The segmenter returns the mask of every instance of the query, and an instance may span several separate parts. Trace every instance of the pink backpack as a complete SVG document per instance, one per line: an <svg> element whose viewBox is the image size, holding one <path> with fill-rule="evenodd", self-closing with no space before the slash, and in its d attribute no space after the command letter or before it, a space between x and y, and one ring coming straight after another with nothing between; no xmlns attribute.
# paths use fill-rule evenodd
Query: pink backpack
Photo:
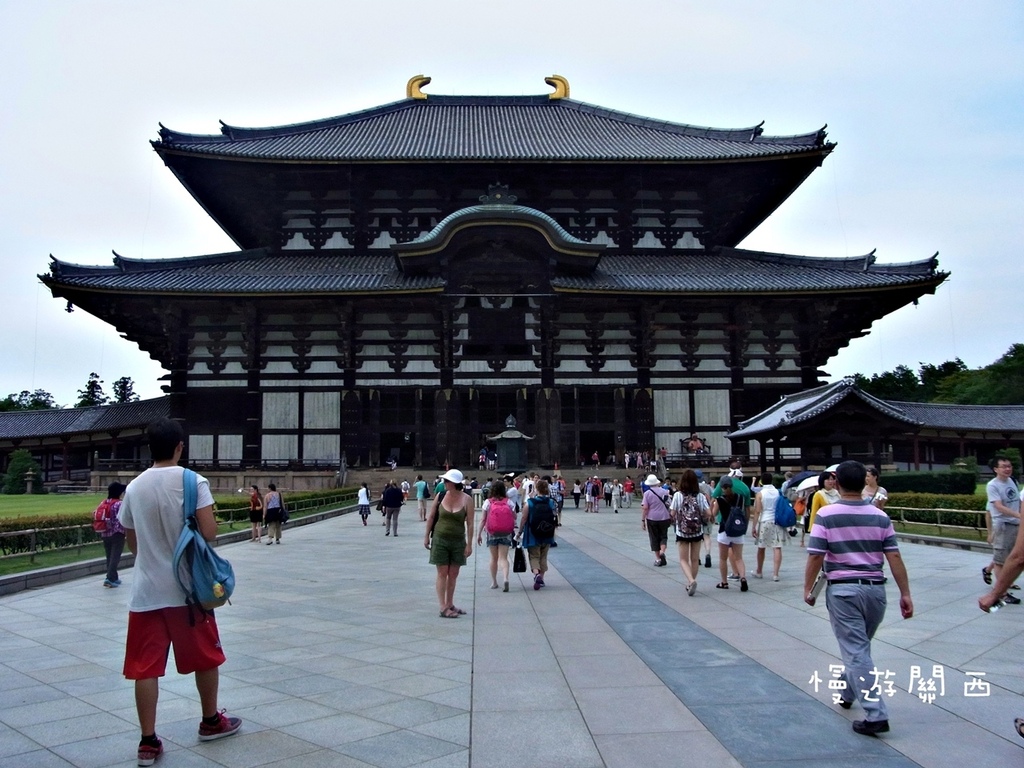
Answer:
<svg viewBox="0 0 1024 768"><path fill-rule="evenodd" d="M488 511L487 526L488 533L494 536L507 535L512 533L515 528L515 518L511 507L506 499L491 499Z"/></svg>

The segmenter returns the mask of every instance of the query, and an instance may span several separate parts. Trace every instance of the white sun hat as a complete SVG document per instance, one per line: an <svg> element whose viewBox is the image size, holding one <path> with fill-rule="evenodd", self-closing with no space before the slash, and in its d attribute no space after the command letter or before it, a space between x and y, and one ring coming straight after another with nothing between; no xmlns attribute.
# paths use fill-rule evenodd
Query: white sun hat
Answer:
<svg viewBox="0 0 1024 768"><path fill-rule="evenodd" d="M464 481L464 476L462 472L456 469L450 469L440 476L442 480L446 480L455 484L462 484Z"/></svg>

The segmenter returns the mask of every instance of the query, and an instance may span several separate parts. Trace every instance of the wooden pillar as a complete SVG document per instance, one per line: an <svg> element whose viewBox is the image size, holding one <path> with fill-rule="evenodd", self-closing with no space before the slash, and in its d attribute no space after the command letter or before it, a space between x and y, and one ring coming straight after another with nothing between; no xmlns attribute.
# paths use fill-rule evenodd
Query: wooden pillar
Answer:
<svg viewBox="0 0 1024 768"><path fill-rule="evenodd" d="M67 437L61 439L62 462L61 479L64 480L70 480L69 455L69 445Z"/></svg>
<svg viewBox="0 0 1024 768"><path fill-rule="evenodd" d="M435 462L439 466L457 467L456 461L462 454L460 448L460 437L462 433L460 421L460 397L458 391L452 388L437 390L434 400L436 446L435 451Z"/></svg>
<svg viewBox="0 0 1024 768"><path fill-rule="evenodd" d="M381 393L378 389L367 390L363 405L363 416L365 428L364 433L364 444L367 449L369 466L381 466L380 428Z"/></svg>
<svg viewBox="0 0 1024 768"><path fill-rule="evenodd" d="M920 445L919 436L915 435L913 439L913 457L915 470L920 471Z"/></svg>
<svg viewBox="0 0 1024 768"><path fill-rule="evenodd" d="M535 434L540 425L530 423L530 416L528 400L528 392L525 387L516 388L516 409L515 416L519 431L528 434ZM536 441L526 441L526 458L528 464L539 464Z"/></svg>
<svg viewBox="0 0 1024 768"><path fill-rule="evenodd" d="M614 390L614 406L615 456L618 464L624 464L625 442L629 434L629 426L627 414L626 389L619 387Z"/></svg>
<svg viewBox="0 0 1024 768"><path fill-rule="evenodd" d="M423 466L423 462L424 448L423 444L425 433L423 426L423 390L418 388L415 392L415 430L414 437L415 441L414 456L414 464L418 467Z"/></svg>
<svg viewBox="0 0 1024 768"><path fill-rule="evenodd" d="M639 450L651 450L656 452L654 423L653 394L652 390L645 388L634 389L631 396L632 414L632 429L633 445Z"/></svg>
<svg viewBox="0 0 1024 768"><path fill-rule="evenodd" d="M370 463L366 441L365 429L363 425L362 398L361 392L353 389L341 391L341 447L346 456L349 468L356 467L365 468Z"/></svg>
<svg viewBox="0 0 1024 768"><path fill-rule="evenodd" d="M556 464L561 464L561 401L560 392L553 388L543 388L536 393L535 410L536 461L540 466L552 467Z"/></svg>

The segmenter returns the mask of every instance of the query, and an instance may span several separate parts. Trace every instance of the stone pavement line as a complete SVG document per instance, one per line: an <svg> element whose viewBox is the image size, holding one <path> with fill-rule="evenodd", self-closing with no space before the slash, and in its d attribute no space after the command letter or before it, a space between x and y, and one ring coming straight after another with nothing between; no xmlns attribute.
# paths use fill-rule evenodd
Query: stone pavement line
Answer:
<svg viewBox="0 0 1024 768"><path fill-rule="evenodd" d="M736 759L745 766L760 763L806 761L818 764L853 764L866 758L874 765L908 768L915 765L879 740L855 735L844 718L822 706L805 693L563 540L558 549L557 560L563 575L611 627ZM759 728L756 724L764 721L765 702L770 702L771 720L769 728Z"/></svg>
<svg viewBox="0 0 1024 768"><path fill-rule="evenodd" d="M530 574L513 575L510 594L489 588L488 556L477 562L472 733L472 765L481 768L508 766L606 768L678 764L681 754L687 754L687 765L732 768L740 766L691 714L554 567L547 572L547 587L534 592ZM688 755L695 748L700 755Z"/></svg>
<svg viewBox="0 0 1024 768"><path fill-rule="evenodd" d="M897 695L889 701L895 729L884 742L921 765L942 768L976 760L980 750L993 758L991 764L1019 764L1021 743L1012 726L1012 717L1024 711L1020 662L1024 645L1018 617L986 616L977 610L978 584L963 575L975 573L988 558L978 554L920 545L905 545L902 552L910 570L915 600L915 619L906 623L891 610L873 645L878 668L908 670L913 663L928 671L935 662L955 667L947 670L947 695L926 706L897 682ZM653 569L647 564L649 553L638 541L633 519L595 525L596 519L571 519L562 534L585 552L668 606L686 616L800 689L808 691L809 669L825 670L839 659L823 605L810 609L801 602L802 558L784 557L782 583L751 581L751 591L741 596L736 589L717 592L703 584L694 599L683 597L682 577L677 569ZM990 670L991 697L965 698L956 690L967 679L964 670ZM830 710L827 689L815 697ZM856 720L859 706L843 715ZM947 636L960 642L942 642Z"/></svg>

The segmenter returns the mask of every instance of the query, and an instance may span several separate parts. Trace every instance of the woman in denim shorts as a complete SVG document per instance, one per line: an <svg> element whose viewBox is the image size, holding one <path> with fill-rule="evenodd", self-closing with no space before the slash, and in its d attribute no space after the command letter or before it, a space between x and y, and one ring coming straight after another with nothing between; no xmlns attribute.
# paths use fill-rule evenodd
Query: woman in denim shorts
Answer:
<svg viewBox="0 0 1024 768"><path fill-rule="evenodd" d="M485 529L487 534L487 546L491 553L490 565L491 589L498 589L497 572L500 563L503 575L503 592L509 592L509 566L508 551L511 546L514 533L515 510L509 504L506 496L507 488L501 480L496 480L490 485L489 496L482 506L483 514L476 543L481 546ZM508 517L511 516L512 529L506 531ZM490 515L493 507L495 514Z"/></svg>

